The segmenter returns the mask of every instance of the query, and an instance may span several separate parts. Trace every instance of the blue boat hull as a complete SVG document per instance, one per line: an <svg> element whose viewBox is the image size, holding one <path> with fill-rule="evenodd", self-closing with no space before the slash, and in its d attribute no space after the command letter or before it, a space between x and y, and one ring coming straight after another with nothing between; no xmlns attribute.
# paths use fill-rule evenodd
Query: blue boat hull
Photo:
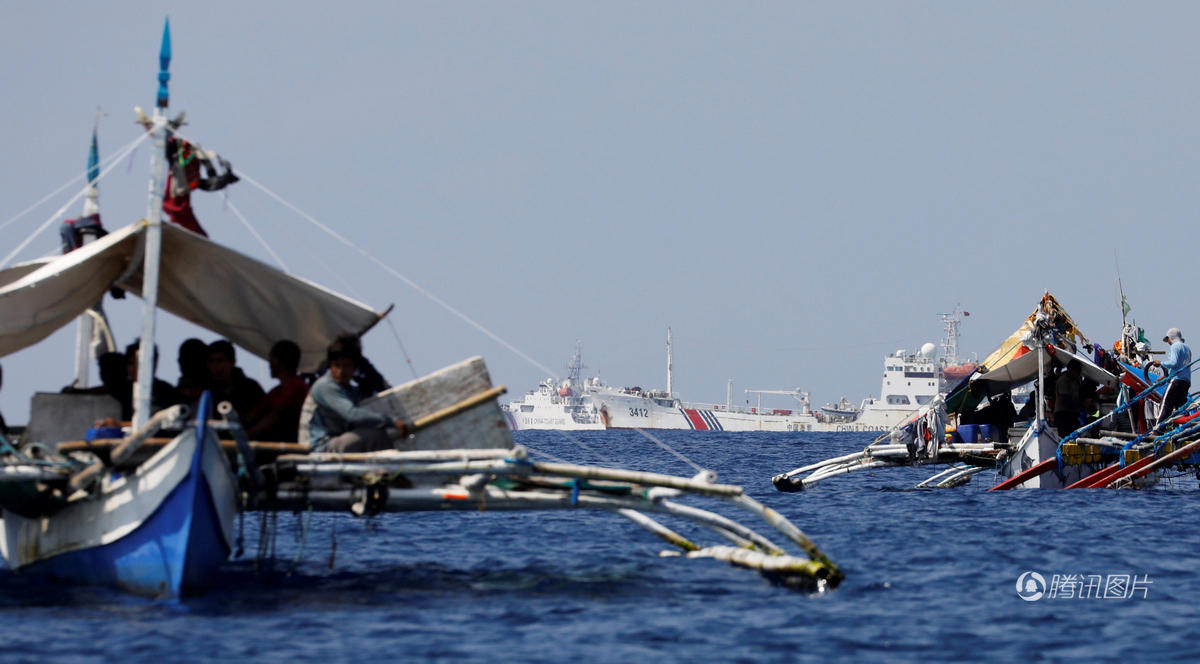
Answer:
<svg viewBox="0 0 1200 664"><path fill-rule="evenodd" d="M28 573L66 582L89 585L111 585L138 594L159 597L176 597L187 592L202 589L229 555L230 548L224 536L209 484L200 468L194 466L187 478L172 491L151 517L129 534L110 544L61 554L35 563L23 569L21 573Z"/></svg>
<svg viewBox="0 0 1200 664"><path fill-rule="evenodd" d="M22 572L78 584L114 586L138 594L173 598L190 591L202 589L229 555L236 512L237 482L215 435L207 425L209 394L204 393L195 427L180 434L170 444L126 475L110 472L92 493L72 501L50 515L28 518L9 513L4 520L4 553L11 567Z"/></svg>

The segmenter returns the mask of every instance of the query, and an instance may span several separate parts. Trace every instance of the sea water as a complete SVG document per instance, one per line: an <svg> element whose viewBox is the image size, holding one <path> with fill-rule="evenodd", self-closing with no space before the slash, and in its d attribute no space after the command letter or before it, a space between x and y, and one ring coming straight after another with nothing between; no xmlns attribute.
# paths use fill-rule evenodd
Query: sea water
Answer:
<svg viewBox="0 0 1200 664"><path fill-rule="evenodd" d="M329 661L564 662L718 661L724 662L997 660L1001 661L1194 660L1200 640L1197 481L1188 474L1148 491L1020 491L985 493L995 476L988 470L956 490L912 490L937 468L900 468L846 475L802 493L778 494L770 483L771 475L866 446L869 434L750 434L707 432L651 432L666 445L784 514L811 537L847 574L839 589L822 594L800 593L771 584L755 573L715 561L657 556L667 545L618 515L587 511L507 513L475 512L393 514L364 519L338 514L282 514L273 522L251 514L243 523L244 551L204 595L177 601L154 601L100 588L60 588L0 570L0 659L35 661ZM516 439L534 450L571 461L691 475L694 468L636 432L519 432ZM753 516L709 499L685 501L734 516L780 543L784 539ZM705 544L723 544L712 533L667 521ZM274 555L259 550L262 532L274 532ZM1030 572L1045 582L1029 586Z"/></svg>

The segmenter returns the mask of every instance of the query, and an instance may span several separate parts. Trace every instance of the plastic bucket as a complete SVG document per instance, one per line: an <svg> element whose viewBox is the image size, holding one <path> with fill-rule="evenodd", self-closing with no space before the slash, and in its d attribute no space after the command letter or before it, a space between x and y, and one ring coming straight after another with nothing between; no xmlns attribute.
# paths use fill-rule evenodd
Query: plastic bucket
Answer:
<svg viewBox="0 0 1200 664"><path fill-rule="evenodd" d="M974 443L978 442L979 430L979 425L967 424L965 425L959 425L957 428L957 432L963 443Z"/></svg>
<svg viewBox="0 0 1200 664"><path fill-rule="evenodd" d="M996 441L997 429L993 424L983 424L978 425L979 433L979 440L976 442L992 441Z"/></svg>

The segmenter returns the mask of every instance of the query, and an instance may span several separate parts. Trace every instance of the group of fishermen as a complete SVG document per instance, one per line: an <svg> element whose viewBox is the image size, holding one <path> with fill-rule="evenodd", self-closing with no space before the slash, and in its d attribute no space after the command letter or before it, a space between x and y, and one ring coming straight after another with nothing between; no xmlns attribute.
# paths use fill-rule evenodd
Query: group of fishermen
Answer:
<svg viewBox="0 0 1200 664"><path fill-rule="evenodd" d="M400 437L407 433L407 423L362 407L360 401L390 387L362 353L360 341L355 335L341 335L327 349L325 359L313 374L298 373L302 351L294 341L280 340L273 345L267 357L271 375L279 384L267 392L236 365L236 353L232 342L222 339L207 344L199 339L188 339L181 345L178 357L180 376L176 386L155 378L151 392L152 411L178 404L195 405L206 390L211 392L214 402L229 401L251 440L306 443L313 452L357 452L391 448L393 436ZM136 377L140 342L135 341L122 353L105 353L99 357L101 385L90 389L64 388L63 392L108 394L120 404L122 419L128 421L133 414L133 384Z"/></svg>
<svg viewBox="0 0 1200 664"><path fill-rule="evenodd" d="M1109 388L1100 386L1082 376L1082 364L1077 360L1072 360L1050 385L1054 392L1047 395L1052 401L1053 425L1060 437L1065 437L1085 424L1092 422L1100 417L1099 401L1115 396ZM1172 327L1164 334L1163 341L1169 345L1163 360L1147 360L1143 366L1159 367L1164 371L1165 387L1157 414L1148 424L1151 429L1157 428L1177 409L1186 402L1190 391L1192 354L1179 328Z"/></svg>
<svg viewBox="0 0 1200 664"><path fill-rule="evenodd" d="M1077 360L1072 360L1048 379L1043 401L1047 413L1051 415L1051 423L1061 438L1100 418L1106 401L1113 406L1117 395L1110 388L1098 385L1083 375L1082 364ZM1160 367L1165 373L1166 384L1157 416L1149 422L1150 428L1155 428L1186 402L1190 391L1192 354L1179 328L1171 327L1162 339L1169 345L1162 360L1146 360L1142 365ZM990 396L986 404L968 415L961 416L960 424L990 424L996 428L999 439L1007 440L1007 430L1017 421L1036 418L1039 395L1034 390L1020 410L1016 409L1009 393Z"/></svg>

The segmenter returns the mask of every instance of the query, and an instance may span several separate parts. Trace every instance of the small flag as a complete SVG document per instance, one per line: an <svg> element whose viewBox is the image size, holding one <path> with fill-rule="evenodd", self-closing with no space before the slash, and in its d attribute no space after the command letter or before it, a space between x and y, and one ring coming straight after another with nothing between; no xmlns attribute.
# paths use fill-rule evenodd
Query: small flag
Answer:
<svg viewBox="0 0 1200 664"><path fill-rule="evenodd" d="M1121 307L1123 316L1127 315L1131 310L1131 308L1127 301L1126 297L1122 295L1121 302Z"/></svg>

